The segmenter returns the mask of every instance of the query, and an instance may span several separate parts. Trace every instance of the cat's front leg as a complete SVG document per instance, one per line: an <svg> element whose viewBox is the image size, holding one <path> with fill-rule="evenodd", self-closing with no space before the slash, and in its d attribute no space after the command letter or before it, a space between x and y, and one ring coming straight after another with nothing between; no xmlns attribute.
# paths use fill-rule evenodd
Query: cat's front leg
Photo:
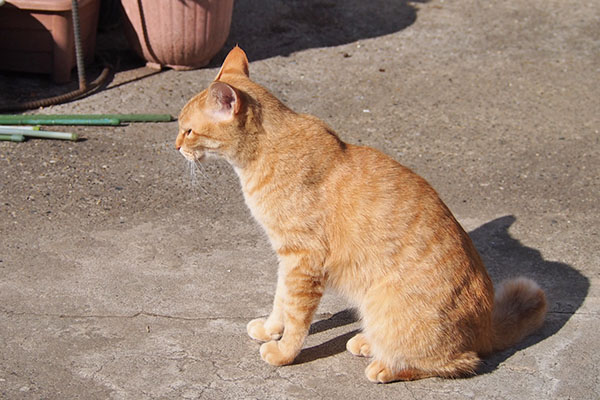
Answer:
<svg viewBox="0 0 600 400"><path fill-rule="evenodd" d="M285 290L284 281L284 273L279 273L276 291L273 306L273 310L267 319L259 318L252 320L247 324L247 332L250 337L255 340L264 342L281 339L284 329L283 302L283 294Z"/></svg>
<svg viewBox="0 0 600 400"><path fill-rule="evenodd" d="M261 359L272 365L283 365L291 363L299 353L306 337L314 314L324 291L324 280L314 270L308 257L295 260L293 268L282 268L285 272L283 279L283 286L281 291L283 320L285 328L281 340L277 341L274 340L263 344L260 349Z"/></svg>

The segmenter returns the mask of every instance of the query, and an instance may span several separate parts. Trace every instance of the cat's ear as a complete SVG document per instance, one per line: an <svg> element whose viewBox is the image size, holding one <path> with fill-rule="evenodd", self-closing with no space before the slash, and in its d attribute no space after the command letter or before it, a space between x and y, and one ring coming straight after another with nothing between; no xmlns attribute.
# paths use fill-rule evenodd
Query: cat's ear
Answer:
<svg viewBox="0 0 600 400"><path fill-rule="evenodd" d="M242 74L248 77L249 75L249 63L245 53L240 47L236 45L229 53L224 61L220 70L214 81L218 81L224 73L229 73Z"/></svg>
<svg viewBox="0 0 600 400"><path fill-rule="evenodd" d="M241 105L241 101L240 97L234 88L225 83L216 81L212 83L209 88L206 102L207 104L207 111L213 119L220 122L232 120L235 115L239 112Z"/></svg>

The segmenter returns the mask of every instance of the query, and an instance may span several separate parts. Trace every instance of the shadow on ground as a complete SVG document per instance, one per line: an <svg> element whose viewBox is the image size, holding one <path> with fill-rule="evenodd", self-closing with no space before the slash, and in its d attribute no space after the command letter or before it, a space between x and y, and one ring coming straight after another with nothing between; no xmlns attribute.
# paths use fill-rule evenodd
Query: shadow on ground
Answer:
<svg viewBox="0 0 600 400"><path fill-rule="evenodd" d="M504 361L520 350L542 341L558 332L582 304L586 297L589 289L589 280L568 264L545 260L538 250L524 245L510 235L509 228L517 219L513 216L504 216L491 221L474 230L469 233L481 255L495 285L505 279L523 275L535 279L546 292L549 306L548 315L542 329L537 333L525 339L515 347L496 353L484 360L478 373L488 373L493 371ZM295 363L300 364L331 356L345 351L346 342L359 331L354 330L322 343L302 350ZM326 319L311 324L310 335L356 322L357 318L351 310L344 310Z"/></svg>
<svg viewBox="0 0 600 400"><path fill-rule="evenodd" d="M356 334L358 333L358 330L353 330L349 332L312 347L303 349L294 361L294 364L300 364L335 355L345 351L346 347L346 342ZM351 324L359 320L354 310L347 309L339 312L328 318L313 323L310 328L309 334L315 334L339 327Z"/></svg>
<svg viewBox="0 0 600 400"><path fill-rule="evenodd" d="M361 40L385 35L400 31L413 24L417 17L417 8L412 4L428 2L421 0L409 2L405 0L373 0L369 1L357 0L336 1L332 0L295 0L263 2L259 3L251 0L237 0L234 5L231 32L225 48L215 58L212 64L219 65L230 48L238 43L246 52L252 61L278 56L286 56L294 52L312 48L336 46Z"/></svg>
<svg viewBox="0 0 600 400"><path fill-rule="evenodd" d="M335 46L398 32L413 24L417 17L417 8L412 4L428 2L428 0L376 0L367 1L357 0L336 1L332 0L307 0L269 1L235 0L230 35L224 47L213 59L207 67L218 67L230 49L238 43L253 61L289 54L305 49ZM47 75L0 72L0 93L4 93L0 99L0 107L10 107L28 101L38 100L67 93L78 88L77 71L73 68L71 81L65 84L54 84ZM118 23L119 13L114 13L108 17L110 23L103 23L97 37L96 63L87 67L88 82L100 75L103 64L107 63L117 72L139 69L145 64L128 46L122 28ZM118 86L140 80L161 71L143 70ZM103 87L110 85L111 77Z"/></svg>
<svg viewBox="0 0 600 400"><path fill-rule="evenodd" d="M586 297L590 286L589 280L570 265L561 262L545 260L539 250L524 245L518 240L514 239L509 232L510 227L517 219L513 216L504 216L491 221L470 232L471 237L480 253L495 285L505 279L522 275L534 279L545 290L548 301L548 314L543 328L537 333L527 338L516 346L501 352L496 353L484 360L479 372L486 373L493 371L504 361L520 350L542 341L554 335L563 327L582 304Z"/></svg>

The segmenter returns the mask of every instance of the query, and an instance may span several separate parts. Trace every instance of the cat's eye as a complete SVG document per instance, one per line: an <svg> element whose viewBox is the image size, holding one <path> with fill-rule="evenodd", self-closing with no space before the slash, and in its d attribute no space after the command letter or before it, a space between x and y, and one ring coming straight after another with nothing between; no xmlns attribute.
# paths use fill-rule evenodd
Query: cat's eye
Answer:
<svg viewBox="0 0 600 400"><path fill-rule="evenodd" d="M190 132L191 134L192 129L189 129L185 131L184 134L185 136L189 136Z"/></svg>

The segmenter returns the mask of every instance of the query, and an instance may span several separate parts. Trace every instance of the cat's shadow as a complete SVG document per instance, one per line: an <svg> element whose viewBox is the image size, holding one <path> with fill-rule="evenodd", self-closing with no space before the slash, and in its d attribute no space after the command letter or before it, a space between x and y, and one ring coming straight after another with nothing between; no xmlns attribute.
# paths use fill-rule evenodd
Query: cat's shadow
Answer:
<svg viewBox="0 0 600 400"><path fill-rule="evenodd" d="M413 24L417 17L417 8L415 3L424 3L429 0L414 0L410 2L406 0L346 0L342 1L328 0L295 0L258 2L250 0L235 0L230 35L224 48L214 59L211 65L218 66L232 46L239 44L253 61L278 56L286 56L294 52L307 49L336 46L385 35L400 31ZM352 57L351 51L339 56Z"/></svg>
<svg viewBox="0 0 600 400"><path fill-rule="evenodd" d="M541 330L525 339L512 348L496 353L483 360L479 370L479 374L492 372L504 361L517 352L544 340L558 332L582 304L589 290L589 280L575 269L566 263L545 260L539 251L525 245L510 235L509 228L517 219L510 215L495 219L469 232L472 239L481 255L495 285L505 279L521 275L529 277L537 281L546 293L548 301L548 314ZM331 356L345 351L346 342L359 331L354 330L302 351L294 362L300 364ZM312 324L310 333L316 333L350 324L358 321L352 310L344 310L327 319L321 320Z"/></svg>
<svg viewBox="0 0 600 400"><path fill-rule="evenodd" d="M590 284L587 278L570 265L562 262L545 260L539 250L525 245L510 235L509 228L516 220L515 216L509 215L492 220L469 233L481 255L495 285L505 279L522 275L534 279L545 291L548 303L548 311L543 328L536 333L526 338L514 347L493 354L484 360L478 372L483 373L488 373L494 370L503 362L517 352L523 349L536 344L557 333L580 307L587 296Z"/></svg>

